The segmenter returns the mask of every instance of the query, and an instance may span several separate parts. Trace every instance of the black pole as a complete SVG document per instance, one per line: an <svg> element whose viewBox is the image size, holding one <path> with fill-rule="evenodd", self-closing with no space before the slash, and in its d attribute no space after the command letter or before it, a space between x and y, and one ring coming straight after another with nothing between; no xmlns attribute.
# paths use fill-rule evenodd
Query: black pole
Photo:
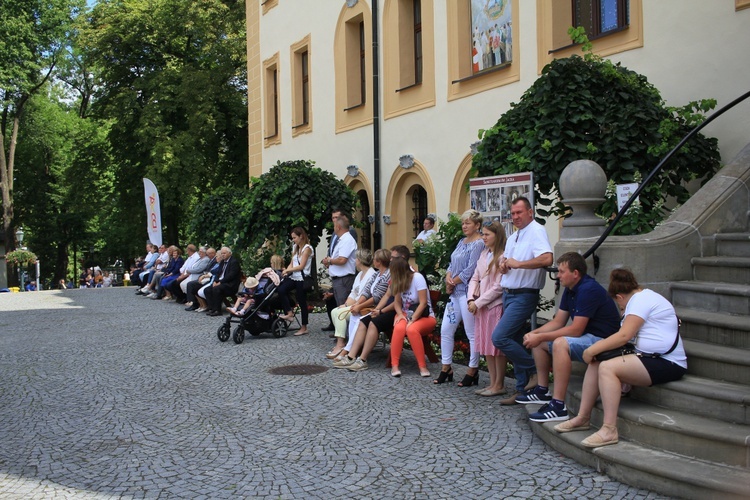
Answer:
<svg viewBox="0 0 750 500"><path fill-rule="evenodd" d="M379 92L379 37L378 6L379 0L373 0L372 5L372 43L373 65L373 144L374 147L373 156L374 194L374 218L373 249L379 249L382 245L382 236L380 230L381 218L380 195L380 125Z"/></svg>

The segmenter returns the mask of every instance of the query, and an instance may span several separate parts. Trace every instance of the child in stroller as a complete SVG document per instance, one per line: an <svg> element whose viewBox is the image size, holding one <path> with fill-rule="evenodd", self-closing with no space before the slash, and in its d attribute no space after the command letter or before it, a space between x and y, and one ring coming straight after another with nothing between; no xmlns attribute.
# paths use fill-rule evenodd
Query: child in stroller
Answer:
<svg viewBox="0 0 750 500"><path fill-rule="evenodd" d="M282 337L286 335L292 322L299 324L296 316L290 319L283 318L278 314L281 307L281 300L276 286L283 281L273 269L267 268L258 274L256 278L252 278L256 283L253 294L245 303L242 310L242 314L231 314L218 329L217 334L220 341L224 342L228 340L231 335L235 343L239 344L243 342L247 331L251 336L258 336L264 332L272 333L274 337ZM235 324L233 330L231 324Z"/></svg>
<svg viewBox="0 0 750 500"><path fill-rule="evenodd" d="M227 309L229 313L235 316L242 316L255 304L255 300L253 296L260 282L254 277L249 277L245 282L243 291L237 294L238 296L237 300L234 306Z"/></svg>

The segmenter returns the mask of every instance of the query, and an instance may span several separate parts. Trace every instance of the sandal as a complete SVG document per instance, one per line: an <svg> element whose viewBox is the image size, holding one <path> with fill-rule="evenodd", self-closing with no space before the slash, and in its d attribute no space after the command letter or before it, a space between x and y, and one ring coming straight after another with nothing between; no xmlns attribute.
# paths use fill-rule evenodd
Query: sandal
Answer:
<svg viewBox="0 0 750 500"><path fill-rule="evenodd" d="M442 384L448 381L452 382L454 377L453 371L452 368L447 371L441 371L437 379L434 379L433 382L435 384Z"/></svg>
<svg viewBox="0 0 750 500"><path fill-rule="evenodd" d="M612 439L606 440L599 435L598 431L582 441L581 440L581 444L585 447L590 448L595 448L619 443L619 435ZM612 426L604 425L603 424L602 429L607 428L614 428L616 432L616 427Z"/></svg>
<svg viewBox="0 0 750 500"><path fill-rule="evenodd" d="M295 333L294 332L294 336L301 336L305 335L309 333L309 330L300 330Z"/></svg>
<svg viewBox="0 0 750 500"><path fill-rule="evenodd" d="M341 354L341 353L344 349L344 347L340 347L337 351L336 348L335 348L330 351L325 355L327 359L334 359Z"/></svg>
<svg viewBox="0 0 750 500"><path fill-rule="evenodd" d="M586 423L581 425L576 425L572 424L572 420L567 421L563 422L554 426L554 430L560 433L564 433L568 432L588 430L590 429L590 424L588 420Z"/></svg>

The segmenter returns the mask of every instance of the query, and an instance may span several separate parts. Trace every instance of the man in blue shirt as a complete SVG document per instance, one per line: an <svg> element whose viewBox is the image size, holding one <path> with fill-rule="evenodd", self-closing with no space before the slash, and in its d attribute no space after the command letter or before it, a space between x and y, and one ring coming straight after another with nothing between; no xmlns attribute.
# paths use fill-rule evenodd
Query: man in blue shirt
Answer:
<svg viewBox="0 0 750 500"><path fill-rule="evenodd" d="M525 335L523 341L525 347L531 349L538 375L538 385L516 398L516 402L523 404L547 403L536 412L530 415L530 420L538 422L568 420L568 415L564 401L573 361L583 361L582 354L584 350L596 342L611 335L619 330L620 316L616 305L607 292L596 280L587 274L587 265L582 256L574 251L562 255L557 261L560 284L565 287L557 313L551 321ZM554 374L554 394L548 395L548 384L550 367Z"/></svg>

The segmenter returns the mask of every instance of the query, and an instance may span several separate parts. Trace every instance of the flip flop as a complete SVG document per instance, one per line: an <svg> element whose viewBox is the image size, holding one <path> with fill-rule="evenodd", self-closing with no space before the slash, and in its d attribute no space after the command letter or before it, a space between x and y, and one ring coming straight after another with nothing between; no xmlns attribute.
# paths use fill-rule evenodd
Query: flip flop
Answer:
<svg viewBox="0 0 750 500"><path fill-rule="evenodd" d="M299 331L295 333L294 332L294 336L300 336L305 335L309 333L309 330L304 330L306 331Z"/></svg>

